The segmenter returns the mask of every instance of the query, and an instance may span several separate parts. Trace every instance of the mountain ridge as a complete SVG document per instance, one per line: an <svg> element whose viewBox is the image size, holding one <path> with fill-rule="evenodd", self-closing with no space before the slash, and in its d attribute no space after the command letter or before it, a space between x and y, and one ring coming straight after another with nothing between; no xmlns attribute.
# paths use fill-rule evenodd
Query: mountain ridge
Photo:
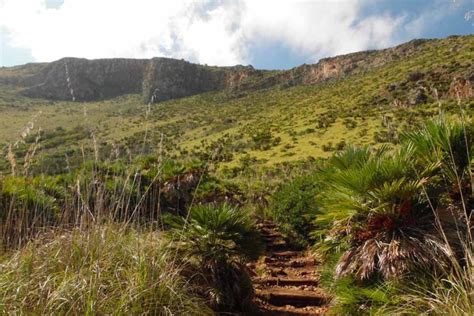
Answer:
<svg viewBox="0 0 474 316"><path fill-rule="evenodd" d="M226 89L233 92L265 89L275 86L287 87L299 85L313 84L370 70L396 60L406 58L428 42L441 41L441 39L417 39L393 47L380 50L371 50L324 58L315 64L304 64L288 70L263 70L241 65L227 67L209 66L171 58L159 57L148 59L115 58L97 59L90 59L66 57L50 63L34 64L5 68L0 73L0 84L15 84L25 87L19 93L24 96L52 100L98 101L128 94L141 94L144 103L152 103L190 96L206 92ZM15 75L9 75L9 70L17 70ZM471 35L461 37L473 37Z"/></svg>

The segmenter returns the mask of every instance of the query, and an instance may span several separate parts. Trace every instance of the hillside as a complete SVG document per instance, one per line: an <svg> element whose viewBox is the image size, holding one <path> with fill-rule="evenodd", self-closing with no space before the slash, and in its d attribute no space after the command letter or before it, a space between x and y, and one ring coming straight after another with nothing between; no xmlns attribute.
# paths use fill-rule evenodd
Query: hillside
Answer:
<svg viewBox="0 0 474 316"><path fill-rule="evenodd" d="M415 40L393 48L338 56L285 71L256 70L250 66L212 67L169 58L93 60L66 58L50 63L32 64L0 69L0 314L39 315L225 315L474 315L474 244L472 235L474 204L474 126L472 120L474 100L474 35L436 40Z"/></svg>
<svg viewBox="0 0 474 316"><path fill-rule="evenodd" d="M474 48L474 35L436 40L416 40L390 49L357 53L325 59L314 65L303 65L287 71L265 71L242 66L220 68L193 64L183 61L161 58L146 60L111 59L105 60L64 59L48 64L34 64L0 69L0 140L5 154L9 143L17 142L14 149L21 154L32 143L38 142L39 167L56 172L66 170L65 155L71 165L85 153L93 156L94 146L105 158L114 155L122 156L136 152L154 152L161 148L172 157L183 156L209 157L227 167L249 162L265 164L328 156L332 151L343 148L346 144L397 143L397 131L409 129L438 112L440 105L445 112L459 112L457 98L462 99L468 113L472 114L474 74L472 59ZM0 168L6 168L6 161L1 161Z"/></svg>

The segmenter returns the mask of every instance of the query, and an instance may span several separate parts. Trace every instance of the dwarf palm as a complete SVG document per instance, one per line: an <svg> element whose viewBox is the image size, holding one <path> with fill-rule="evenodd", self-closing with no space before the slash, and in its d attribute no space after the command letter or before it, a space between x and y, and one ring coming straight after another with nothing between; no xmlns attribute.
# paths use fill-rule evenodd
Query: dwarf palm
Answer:
<svg viewBox="0 0 474 316"><path fill-rule="evenodd" d="M326 246L335 247L343 253L336 267L336 276L352 274L361 279L366 279L378 273L385 278L394 278L420 265L429 265L442 262L447 255L435 233L431 218L433 214L425 192L427 186L433 182L439 169L439 163L426 164L418 172L414 172L413 165L415 151L413 146L405 146L392 152L385 148L377 150L351 148L333 159L336 163L330 164L325 190L321 195L320 201L323 211L317 218L316 225L327 227L321 231L326 238ZM340 161L352 161L352 164L341 164ZM350 157L360 157L354 160Z"/></svg>
<svg viewBox="0 0 474 316"><path fill-rule="evenodd" d="M187 220L176 216L171 223L174 239L178 239L177 243L178 249L195 270L199 271L209 287L207 294L210 302L215 308L223 310L241 310L250 304L253 292L251 284L244 265L246 259L254 258L258 255L261 248L260 240L253 221L249 214L228 204L224 204L219 206L207 205L196 206L191 209Z"/></svg>
<svg viewBox="0 0 474 316"><path fill-rule="evenodd" d="M470 159L474 138L474 130L472 124L468 121L461 122L452 120L448 121L443 116L438 119L430 121L420 129L412 132L404 133L402 136L405 142L411 144L416 152L417 161L422 164L438 162L442 165L441 172L446 189L451 197L459 197L460 193L467 194L472 194L470 167Z"/></svg>

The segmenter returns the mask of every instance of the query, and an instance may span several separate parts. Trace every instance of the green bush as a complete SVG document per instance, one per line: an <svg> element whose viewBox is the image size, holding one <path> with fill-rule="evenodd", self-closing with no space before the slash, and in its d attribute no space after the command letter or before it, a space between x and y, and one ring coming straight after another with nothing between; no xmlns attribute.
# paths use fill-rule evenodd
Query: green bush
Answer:
<svg viewBox="0 0 474 316"><path fill-rule="evenodd" d="M276 146L281 142L281 138L279 137L274 137L272 132L270 128L268 127L263 127L265 128L253 129L250 134L250 137L252 141L252 148L258 150L267 150L271 148L272 147Z"/></svg>
<svg viewBox="0 0 474 316"><path fill-rule="evenodd" d="M252 259L256 259L262 250L262 246L259 235L254 222L249 213L227 204L217 205L202 205L191 208L188 218L178 217L168 217L168 223L173 227L169 235L171 243L175 245L183 261L190 266L191 271L196 272L195 283L209 287L202 294L214 309L224 312L248 312L252 309L253 289L250 278L245 267L245 261Z"/></svg>
<svg viewBox="0 0 474 316"><path fill-rule="evenodd" d="M319 181L316 175L312 174L295 177L296 178L280 186L274 194L273 194L270 207L273 217L280 226L283 232L293 244L303 247L308 245L308 238L310 233L314 228L312 223L318 211L316 199L320 189Z"/></svg>

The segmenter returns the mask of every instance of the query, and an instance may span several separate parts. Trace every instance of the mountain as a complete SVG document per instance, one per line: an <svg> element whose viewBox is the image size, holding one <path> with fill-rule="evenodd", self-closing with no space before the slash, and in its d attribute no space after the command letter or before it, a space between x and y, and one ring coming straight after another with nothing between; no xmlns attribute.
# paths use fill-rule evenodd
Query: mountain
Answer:
<svg viewBox="0 0 474 316"><path fill-rule="evenodd" d="M0 72L0 82L15 83L26 88L19 93L28 97L58 100L96 101L128 94L141 94L144 102L157 102L194 95L205 92L226 89L243 91L267 88L277 85L286 87L303 84L313 84L327 80L367 71L407 57L435 40L415 40L386 50L360 52L324 59L316 64L300 66L287 71L276 71L256 70L251 66L213 67L195 64L182 60L167 58L137 59L126 59L122 58L89 60L76 58L65 58L51 63L39 65L25 75L13 77ZM22 68L29 69L31 64ZM16 70L23 70L20 65Z"/></svg>
<svg viewBox="0 0 474 316"><path fill-rule="evenodd" d="M389 49L361 52L324 59L313 65L304 65L285 71L256 70L250 66L213 67L167 58L141 59L109 59L93 60L65 58L55 62L0 68L0 145L4 144L2 158L7 154L8 144L15 143L22 153L38 139L40 146L36 152L43 159L37 164L63 170L84 154L93 153L97 145L102 156L122 156L140 152L153 153L158 151L173 157L195 156L218 161L222 167L231 168L247 163L271 164L326 156L350 143L355 145L389 143L397 143L398 132L415 127L440 111L472 115L474 76L474 35L432 40L415 40ZM0 169L8 164L0 159Z"/></svg>
<svg viewBox="0 0 474 316"><path fill-rule="evenodd" d="M0 75L0 82L17 84L26 88L19 93L28 97L58 100L91 101L107 99L123 95L141 93L146 102L151 101L155 102L178 98L233 86L241 78L254 71L252 67L237 66L233 67L209 67L169 58L135 59L126 59L122 58L89 60L77 58L65 58L51 63L39 65L27 73L18 76ZM25 70L30 69L31 65L15 67L16 70Z"/></svg>

